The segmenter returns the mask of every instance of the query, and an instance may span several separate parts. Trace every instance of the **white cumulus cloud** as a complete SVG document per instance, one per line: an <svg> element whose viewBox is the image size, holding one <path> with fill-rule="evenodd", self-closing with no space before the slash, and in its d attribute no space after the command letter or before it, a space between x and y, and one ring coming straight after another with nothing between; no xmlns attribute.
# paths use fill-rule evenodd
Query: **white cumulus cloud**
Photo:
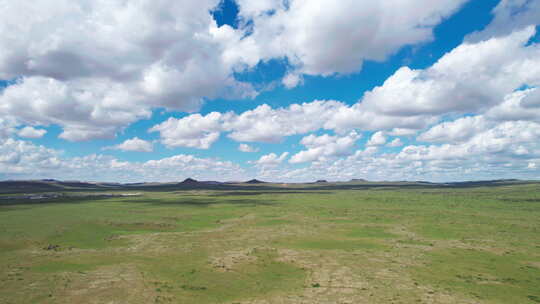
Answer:
<svg viewBox="0 0 540 304"><path fill-rule="evenodd" d="M202 149L208 149L214 142L218 140L222 129L221 123L223 115L215 111L204 116L197 114L193 114L180 119L170 118L166 121L153 127L148 131L153 132L160 132L161 142L168 147L186 147Z"/></svg>
<svg viewBox="0 0 540 304"><path fill-rule="evenodd" d="M153 150L153 145L151 142L134 137L134 138L126 140L122 143L114 146L105 148L106 149L113 149L125 151L144 152L152 152Z"/></svg>
<svg viewBox="0 0 540 304"><path fill-rule="evenodd" d="M287 157L290 154L287 152L283 152L282 154L278 156L277 154L273 153L267 154L262 156L257 160L251 163L257 166L264 167L272 167L277 166L283 162Z"/></svg>
<svg viewBox="0 0 540 304"><path fill-rule="evenodd" d="M432 29L446 17L455 12L466 0L421 1L415 0L393 1L345 0L331 2L322 0L262 1L238 0L241 17L252 30L252 34L241 40L237 47L239 53L258 58L274 58L287 57L288 61L302 74L327 76L336 73L346 74L359 71L364 60L381 61L404 46L432 40Z"/></svg>
<svg viewBox="0 0 540 304"><path fill-rule="evenodd" d="M238 148L239 151L249 153L258 152L259 150L259 148L256 148L251 146L247 144L240 144Z"/></svg>
<svg viewBox="0 0 540 304"><path fill-rule="evenodd" d="M400 147L404 145L400 138L396 138L391 141L391 142L386 145L389 147Z"/></svg>
<svg viewBox="0 0 540 304"><path fill-rule="evenodd" d="M25 138L32 138L34 139L43 137L47 132L45 129L41 129L32 127L30 126L26 126L18 131L17 134L19 136Z"/></svg>
<svg viewBox="0 0 540 304"><path fill-rule="evenodd" d="M537 44L527 45L528 40L536 33L534 27L529 27L522 30L514 32L507 36L499 37L472 43L466 42L445 55L432 66L424 70L413 70L407 67L401 68L397 71L380 86L366 93L361 106L364 110L382 114L408 118L417 115L437 115L451 113L463 113L483 111L503 101L504 97L524 85L535 86L540 85L540 49Z"/></svg>
<svg viewBox="0 0 540 304"><path fill-rule="evenodd" d="M303 138L300 143L308 149L293 155L289 161L291 163L299 163L324 160L328 158L331 158L339 156L344 156L350 154L356 143L356 142L361 136L353 131L345 136L333 136L326 134L318 136L312 134Z"/></svg>
<svg viewBox="0 0 540 304"><path fill-rule="evenodd" d="M387 139L385 133L381 131L377 131L379 132L375 132L367 143L366 145L369 146L379 146L384 145L387 141Z"/></svg>
<svg viewBox="0 0 540 304"><path fill-rule="evenodd" d="M210 12L219 4L219 0L181 1L166 0L162 1L103 1L38 0L30 2L0 1L0 79L21 79L0 93L0 115L14 117L22 123L34 125L59 125L64 129L61 138L74 141L114 137L119 130L140 119L149 117L151 108L160 107L185 111L196 111L204 98L252 98L257 94L249 83L239 83L233 75L236 70L241 71L243 64L240 58L235 61L223 55L229 44L245 35L243 30L235 30L228 26L217 26Z"/></svg>
<svg viewBox="0 0 540 304"><path fill-rule="evenodd" d="M123 161L108 155L92 154L86 156L70 158L63 156L61 152L28 142L9 138L5 140L0 140L0 175L4 178L31 179L49 178L62 179L72 179L92 181L113 181L130 182L153 181L178 181L190 177L203 180L214 179L223 180L237 180L246 178L245 170L233 162L210 158L200 158L192 155L180 154L169 157L141 162Z"/></svg>

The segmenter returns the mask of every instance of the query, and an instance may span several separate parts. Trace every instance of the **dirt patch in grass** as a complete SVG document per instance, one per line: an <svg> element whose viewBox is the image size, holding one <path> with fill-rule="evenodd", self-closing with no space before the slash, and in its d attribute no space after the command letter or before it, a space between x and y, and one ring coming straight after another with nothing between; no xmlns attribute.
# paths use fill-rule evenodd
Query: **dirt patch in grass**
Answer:
<svg viewBox="0 0 540 304"><path fill-rule="evenodd" d="M211 257L210 262L213 268L219 271L231 271L235 269L239 265L246 263L252 263L257 260L257 256L253 254L254 249L252 247L251 249L247 249L231 251L228 251L223 254L219 256Z"/></svg>
<svg viewBox="0 0 540 304"><path fill-rule="evenodd" d="M116 252L124 252L132 254L139 253L147 254L153 256L168 252L185 252L191 250L194 244L185 237L190 235L190 233L176 232L163 232L161 233L149 233L143 234L123 235L119 238L127 241L130 245L126 247L118 248Z"/></svg>
<svg viewBox="0 0 540 304"><path fill-rule="evenodd" d="M61 279L55 291L51 292L51 297L58 303L154 303L159 295L149 286L145 282L143 275L134 265L126 264L121 264L112 266L102 267L93 271L83 272L83 271L67 274Z"/></svg>

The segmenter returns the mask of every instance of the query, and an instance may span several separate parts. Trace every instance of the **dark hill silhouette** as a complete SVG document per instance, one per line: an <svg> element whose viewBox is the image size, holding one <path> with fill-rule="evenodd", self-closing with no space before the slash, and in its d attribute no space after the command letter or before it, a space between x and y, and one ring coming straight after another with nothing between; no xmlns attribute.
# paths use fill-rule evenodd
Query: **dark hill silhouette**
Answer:
<svg viewBox="0 0 540 304"><path fill-rule="evenodd" d="M249 184L262 184L267 183L256 179L251 179L253 180L250 180L244 183Z"/></svg>
<svg viewBox="0 0 540 304"><path fill-rule="evenodd" d="M20 180L0 181L0 193L14 193L37 192L45 192L62 191L78 189L79 190L94 190L105 189L108 187L97 183L93 183L74 181L61 181L49 179L47 180Z"/></svg>
<svg viewBox="0 0 540 304"><path fill-rule="evenodd" d="M180 184L185 185L197 185L201 184L200 182L194 179L190 178L186 178L185 180L180 183Z"/></svg>

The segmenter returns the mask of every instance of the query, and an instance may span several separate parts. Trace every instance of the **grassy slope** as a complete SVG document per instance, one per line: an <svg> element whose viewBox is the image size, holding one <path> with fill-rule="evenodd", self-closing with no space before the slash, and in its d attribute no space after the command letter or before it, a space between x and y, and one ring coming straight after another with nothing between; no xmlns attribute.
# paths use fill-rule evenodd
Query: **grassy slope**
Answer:
<svg viewBox="0 0 540 304"><path fill-rule="evenodd" d="M323 190L303 189L280 193L263 190L265 186L254 186L242 191L210 191L148 192L139 197L86 200L65 199L43 202L0 202L0 303L107 303L111 301L134 303L354 303L540 303L540 183L494 187L450 188L416 188L394 187L357 190L328 188ZM49 245L59 245L55 250L44 250Z"/></svg>

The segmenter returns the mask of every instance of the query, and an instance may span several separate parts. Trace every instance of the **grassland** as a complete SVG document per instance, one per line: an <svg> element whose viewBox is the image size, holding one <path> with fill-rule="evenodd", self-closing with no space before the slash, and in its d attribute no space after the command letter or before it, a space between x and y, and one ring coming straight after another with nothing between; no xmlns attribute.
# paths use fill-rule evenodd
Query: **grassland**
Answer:
<svg viewBox="0 0 540 304"><path fill-rule="evenodd" d="M62 197L46 200L0 200L0 303L281 303L540 303L540 183L484 184L446 187L420 184L378 185L367 184L280 186L264 184L240 188L198 189L162 189L158 191L142 191L139 197Z"/></svg>

